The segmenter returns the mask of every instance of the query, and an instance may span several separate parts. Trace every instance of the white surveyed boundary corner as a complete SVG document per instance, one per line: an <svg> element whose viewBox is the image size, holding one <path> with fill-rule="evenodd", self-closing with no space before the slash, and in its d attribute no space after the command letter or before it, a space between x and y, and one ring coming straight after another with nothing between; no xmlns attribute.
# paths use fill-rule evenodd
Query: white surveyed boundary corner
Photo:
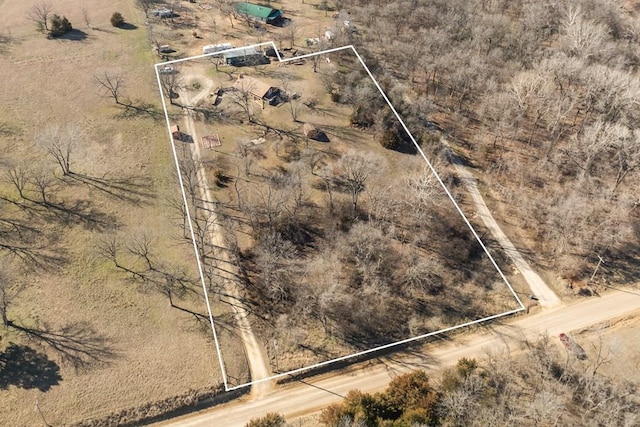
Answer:
<svg viewBox="0 0 640 427"><path fill-rule="evenodd" d="M164 111L167 129L169 136L182 195L197 263L207 307L215 345L226 391L236 390L256 384L327 366L331 364L365 355L469 326L503 317L526 310L525 306L475 230L423 151L353 45L350 45L283 59L273 41L237 48L229 49L215 53L199 55L155 64L156 76ZM520 307L515 309L410 338L398 341L323 362L263 378L255 379L246 383L230 387L228 382L214 320L209 299L201 261L195 237L191 214L187 202L183 179L175 146L175 142L171 132L171 126L160 77L159 67L191 60L217 56L228 52L263 46L269 46L273 48L279 62L283 63L344 50L352 50L399 122L404 130L411 140L444 191L503 280Z"/></svg>

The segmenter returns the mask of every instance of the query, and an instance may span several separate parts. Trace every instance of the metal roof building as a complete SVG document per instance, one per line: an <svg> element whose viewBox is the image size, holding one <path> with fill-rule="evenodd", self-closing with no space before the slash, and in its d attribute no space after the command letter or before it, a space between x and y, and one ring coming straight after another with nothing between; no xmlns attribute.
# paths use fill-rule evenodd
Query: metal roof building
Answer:
<svg viewBox="0 0 640 427"><path fill-rule="evenodd" d="M255 47L247 47L243 48L240 48L229 51L222 54L225 60L228 65L237 66L257 65L270 63L269 59L265 57L263 53L258 51Z"/></svg>
<svg viewBox="0 0 640 427"><path fill-rule="evenodd" d="M236 6L236 12L241 15L246 15L253 19L268 23L269 24L273 24L283 17L283 12L280 10L272 8L268 6L260 5L244 2L239 2Z"/></svg>

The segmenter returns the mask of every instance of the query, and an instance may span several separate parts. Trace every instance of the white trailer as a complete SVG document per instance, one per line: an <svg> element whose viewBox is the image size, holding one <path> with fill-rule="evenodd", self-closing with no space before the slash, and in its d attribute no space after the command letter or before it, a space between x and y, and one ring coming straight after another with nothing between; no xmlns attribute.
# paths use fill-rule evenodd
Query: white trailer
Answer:
<svg viewBox="0 0 640 427"><path fill-rule="evenodd" d="M202 48L203 52L203 54L209 54L218 52L230 49L234 48L233 47L230 43L221 43L223 44L209 45L205 46Z"/></svg>

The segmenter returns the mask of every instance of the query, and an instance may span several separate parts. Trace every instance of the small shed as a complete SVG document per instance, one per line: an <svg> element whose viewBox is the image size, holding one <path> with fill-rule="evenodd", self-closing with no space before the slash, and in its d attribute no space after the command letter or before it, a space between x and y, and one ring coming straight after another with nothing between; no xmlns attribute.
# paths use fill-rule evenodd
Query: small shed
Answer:
<svg viewBox="0 0 640 427"><path fill-rule="evenodd" d="M327 135L321 130L312 124L310 123L305 123L303 127L303 132L306 137L310 139L322 142L329 142Z"/></svg>
<svg viewBox="0 0 640 427"><path fill-rule="evenodd" d="M178 125L175 125L171 126L171 134L174 140L182 140L182 137L183 135Z"/></svg>

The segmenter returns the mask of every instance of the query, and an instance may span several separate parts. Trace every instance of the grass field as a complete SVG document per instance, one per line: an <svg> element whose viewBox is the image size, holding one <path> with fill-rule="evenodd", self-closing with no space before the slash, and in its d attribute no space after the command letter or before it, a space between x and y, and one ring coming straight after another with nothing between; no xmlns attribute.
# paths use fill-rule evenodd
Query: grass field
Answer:
<svg viewBox="0 0 640 427"><path fill-rule="evenodd" d="M155 111L160 111L151 52L142 13L133 7L133 1L83 1L89 20L88 27L77 1L61 0L53 2L54 11L69 18L81 40L47 40L25 16L32 2L0 2L0 32L10 35L11 41L0 54L3 77L0 81L0 147L4 153L0 165L22 164L54 176L51 197L53 204L75 207L89 219L81 220L73 213L65 212L65 221L51 208L31 203L40 213L33 217L42 233L55 244L47 249L62 256L59 264L19 270L24 289L7 312L12 320L25 327L46 329L90 347L96 357L78 368L61 358L59 352L10 328L0 329L0 354L7 358L11 349L21 348L23 357L33 356L56 373L46 377L39 371L30 372L5 361L0 382L0 425L31 426L43 422L40 413L33 409L36 401L47 423L52 425L71 424L86 419L106 416L112 412L219 385L221 378L208 325L195 323L194 316L171 307L167 297L116 268L100 255L98 248L111 228L117 228L121 241L140 235L149 236L155 263L183 271L193 282L187 295L173 302L197 313L206 314L191 246L177 237L180 233L164 201L178 193L164 123L147 114L125 114L109 100L100 98L94 76L106 71L122 73L126 81L125 96L133 102L152 104ZM84 128L85 134L70 158L73 175L65 178L42 146L33 143L38 133L49 126L69 124ZM132 29L116 29L109 24L109 17L117 10L122 13ZM3 177L1 187L4 196L17 197ZM5 209L1 215L20 215L19 209ZM12 265L22 265L7 255L1 255Z"/></svg>

